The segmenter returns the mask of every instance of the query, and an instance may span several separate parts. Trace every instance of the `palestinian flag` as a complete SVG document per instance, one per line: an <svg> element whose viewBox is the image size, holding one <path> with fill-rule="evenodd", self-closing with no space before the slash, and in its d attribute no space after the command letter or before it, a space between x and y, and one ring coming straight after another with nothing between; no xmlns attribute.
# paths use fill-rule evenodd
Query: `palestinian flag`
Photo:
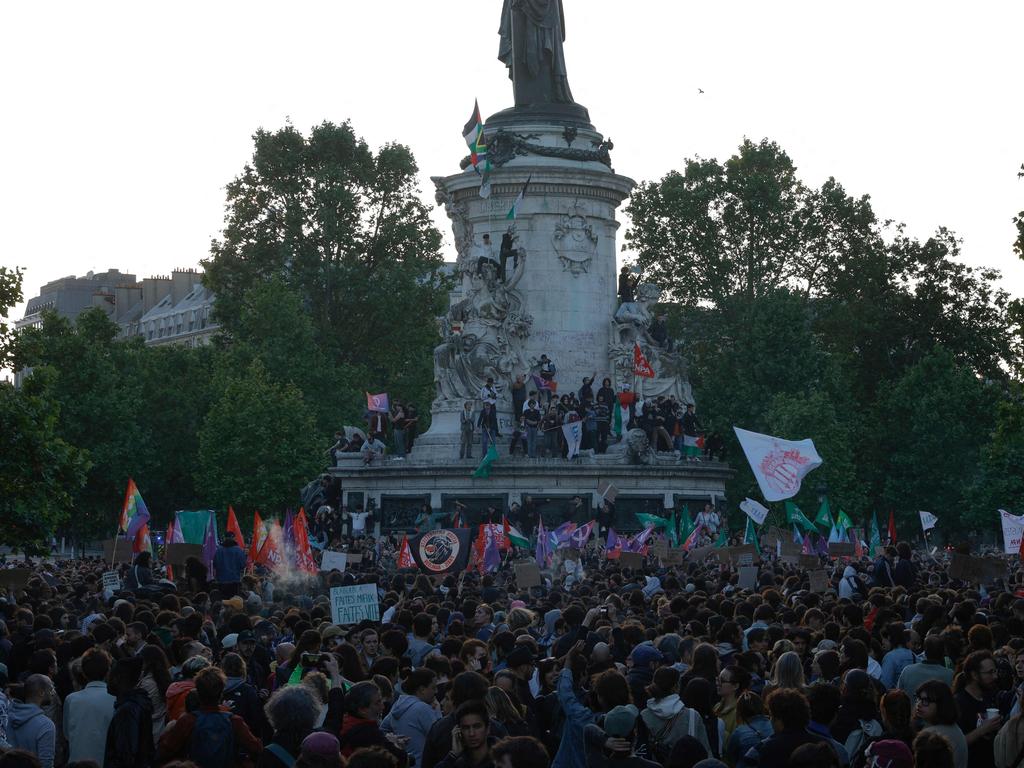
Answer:
<svg viewBox="0 0 1024 768"><path fill-rule="evenodd" d="M486 156L486 147L483 129L483 123L478 103L475 99L473 112L463 129L463 137L470 151L470 159L475 170Z"/></svg>
<svg viewBox="0 0 1024 768"><path fill-rule="evenodd" d="M503 517L504 533L507 545L528 549L530 548L530 543L528 538L521 533L518 529L511 525L506 517Z"/></svg>
<svg viewBox="0 0 1024 768"><path fill-rule="evenodd" d="M439 529L417 535L410 544L413 560L422 571L429 574L439 574L466 570L470 557L472 529L467 528Z"/></svg>
<svg viewBox="0 0 1024 768"><path fill-rule="evenodd" d="M522 204L529 185L533 175L531 174L514 200L512 205L505 218L510 221L515 221L518 211Z"/></svg>

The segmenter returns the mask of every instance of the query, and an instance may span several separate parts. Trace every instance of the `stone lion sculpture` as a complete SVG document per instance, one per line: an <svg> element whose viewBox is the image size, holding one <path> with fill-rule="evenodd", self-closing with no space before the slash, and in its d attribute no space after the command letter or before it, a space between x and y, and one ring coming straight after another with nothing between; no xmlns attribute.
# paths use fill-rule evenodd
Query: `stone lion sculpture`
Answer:
<svg viewBox="0 0 1024 768"><path fill-rule="evenodd" d="M634 428L628 431L625 437L626 449L626 457L627 463L635 465L650 465L656 461L656 455L644 430Z"/></svg>

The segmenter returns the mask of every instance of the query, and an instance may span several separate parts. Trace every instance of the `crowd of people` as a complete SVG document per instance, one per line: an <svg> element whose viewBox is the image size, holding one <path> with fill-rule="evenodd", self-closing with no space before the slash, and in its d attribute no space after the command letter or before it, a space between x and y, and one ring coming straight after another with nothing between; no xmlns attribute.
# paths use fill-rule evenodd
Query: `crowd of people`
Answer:
<svg viewBox="0 0 1024 768"><path fill-rule="evenodd" d="M668 567L650 554L641 567L625 568L592 542L574 558L543 572L541 584L519 585L516 567L435 575L396 571L393 558L366 558L359 568L301 579L292 570L245 572L230 554L214 560L220 580L194 582L176 571L177 583L145 554L120 570L121 589L109 582L110 563L87 559L37 562L28 581L0 599L0 768L113 768L258 766L262 768L441 768L763 767L1017 768L1024 757L1024 571L1010 561L1003 577L975 586L950 577L946 561L902 545L871 561L821 559L829 581L824 591L812 591L808 571L772 558L761 563L755 584L740 587L738 570L709 558ZM332 623L329 588L359 583L377 585L380 619L345 626ZM363 536L349 542L365 551L380 550Z"/></svg>

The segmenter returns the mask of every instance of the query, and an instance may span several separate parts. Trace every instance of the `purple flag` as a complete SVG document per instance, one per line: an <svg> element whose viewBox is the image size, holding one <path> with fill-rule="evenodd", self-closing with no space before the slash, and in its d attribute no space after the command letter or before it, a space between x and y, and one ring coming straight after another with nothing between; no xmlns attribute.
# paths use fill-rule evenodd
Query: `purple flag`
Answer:
<svg viewBox="0 0 1024 768"><path fill-rule="evenodd" d="M576 524L572 522L565 522L551 532L551 536L555 542L559 545L567 543L570 539L570 537L577 528Z"/></svg>
<svg viewBox="0 0 1024 768"><path fill-rule="evenodd" d="M202 560L208 569L212 569L213 562L217 547L216 526L214 512L210 511L202 547Z"/></svg>
<svg viewBox="0 0 1024 768"><path fill-rule="evenodd" d="M646 545L654 530L653 526L648 526L644 530L628 540L623 550L630 552L641 552Z"/></svg>
<svg viewBox="0 0 1024 768"><path fill-rule="evenodd" d="M809 534L805 534L802 543L802 554L814 554L815 551L810 539Z"/></svg>
<svg viewBox="0 0 1024 768"><path fill-rule="evenodd" d="M828 555L828 546L827 539L823 536L819 535L818 539L817 550L817 554L822 555Z"/></svg>
<svg viewBox="0 0 1024 768"><path fill-rule="evenodd" d="M485 547L484 554L484 565L486 571L496 571L500 568L501 562L501 557L498 546L496 537L488 537Z"/></svg>
<svg viewBox="0 0 1024 768"><path fill-rule="evenodd" d="M572 549L583 549L590 537L596 521L592 520L586 524L579 527L569 535L569 544Z"/></svg>
<svg viewBox="0 0 1024 768"><path fill-rule="evenodd" d="M551 552L550 543L548 539L548 534L545 532L542 518L539 522L535 555L538 566L542 568L546 568L551 558Z"/></svg>

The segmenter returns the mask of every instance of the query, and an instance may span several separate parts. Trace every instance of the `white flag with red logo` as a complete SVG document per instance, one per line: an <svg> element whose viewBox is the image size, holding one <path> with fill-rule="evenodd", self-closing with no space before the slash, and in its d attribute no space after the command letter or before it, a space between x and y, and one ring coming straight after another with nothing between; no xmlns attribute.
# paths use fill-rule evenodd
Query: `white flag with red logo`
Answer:
<svg viewBox="0 0 1024 768"><path fill-rule="evenodd" d="M408 535L404 535L400 546L397 564L398 569L416 568L416 565L408 539Z"/></svg>
<svg viewBox="0 0 1024 768"><path fill-rule="evenodd" d="M765 499L770 502L780 501L798 495L803 477L823 463L811 439L792 441L745 430L734 426L735 432Z"/></svg>

